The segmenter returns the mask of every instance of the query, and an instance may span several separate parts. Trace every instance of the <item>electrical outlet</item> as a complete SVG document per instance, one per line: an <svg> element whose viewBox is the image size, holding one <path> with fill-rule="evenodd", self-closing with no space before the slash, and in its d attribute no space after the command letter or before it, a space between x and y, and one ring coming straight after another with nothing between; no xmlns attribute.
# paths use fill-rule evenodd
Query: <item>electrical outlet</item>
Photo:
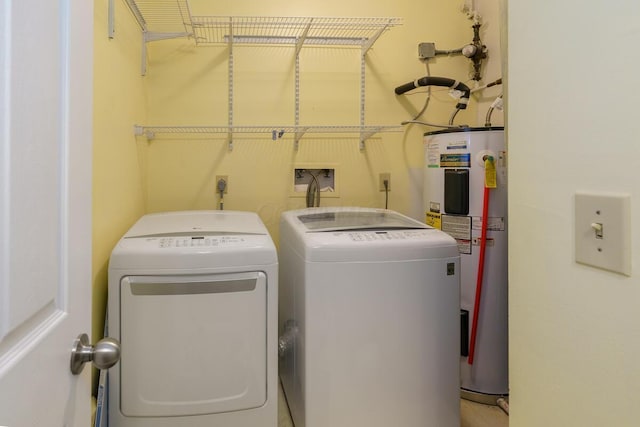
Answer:
<svg viewBox="0 0 640 427"><path fill-rule="evenodd" d="M219 184L221 180L224 180L225 184L224 194L228 194L229 184L229 179L227 175L217 175L215 181L216 194L219 194L220 192L219 188Z"/></svg>
<svg viewBox="0 0 640 427"><path fill-rule="evenodd" d="M386 191L391 191L390 174L391 173L380 173L379 176L379 191L383 192ZM387 188L385 188L384 180L388 181L387 182Z"/></svg>

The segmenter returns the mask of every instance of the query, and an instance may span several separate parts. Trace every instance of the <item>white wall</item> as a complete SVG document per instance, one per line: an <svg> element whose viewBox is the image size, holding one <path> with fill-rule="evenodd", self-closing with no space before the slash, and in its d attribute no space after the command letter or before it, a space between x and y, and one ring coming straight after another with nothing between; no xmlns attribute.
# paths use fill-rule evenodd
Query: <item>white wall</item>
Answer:
<svg viewBox="0 0 640 427"><path fill-rule="evenodd" d="M637 96L637 78L640 59L637 48L640 37L640 3L620 0L583 2L564 0L549 2L511 0L508 5L508 132L510 195L510 342L511 426L637 426L640 397L640 324L637 313L640 300L640 228L637 224L640 193ZM624 192L632 196L632 276L628 277L576 264L574 260L574 194L578 191Z"/></svg>

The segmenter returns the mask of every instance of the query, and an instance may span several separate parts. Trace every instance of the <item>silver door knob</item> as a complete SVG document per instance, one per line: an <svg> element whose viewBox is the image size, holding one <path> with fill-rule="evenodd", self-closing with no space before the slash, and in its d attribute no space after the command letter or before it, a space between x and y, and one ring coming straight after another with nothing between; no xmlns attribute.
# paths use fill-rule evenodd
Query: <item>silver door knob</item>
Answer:
<svg viewBox="0 0 640 427"><path fill-rule="evenodd" d="M87 334L82 333L78 336L74 342L71 354L70 368L72 373L76 375L83 371L85 362L92 362L94 366L100 369L108 369L117 363L120 358L120 344L116 339L109 337L104 338L98 342L95 346L90 345Z"/></svg>

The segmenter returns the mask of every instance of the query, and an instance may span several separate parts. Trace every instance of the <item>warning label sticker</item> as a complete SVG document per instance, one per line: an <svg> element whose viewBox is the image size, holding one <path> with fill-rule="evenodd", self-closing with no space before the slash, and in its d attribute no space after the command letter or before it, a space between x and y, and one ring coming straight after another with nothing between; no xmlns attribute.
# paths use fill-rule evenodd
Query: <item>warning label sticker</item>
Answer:
<svg viewBox="0 0 640 427"><path fill-rule="evenodd" d="M465 153L463 154L440 154L440 167L471 167L471 157L470 153Z"/></svg>
<svg viewBox="0 0 640 427"><path fill-rule="evenodd" d="M427 147L427 156L426 160L427 164L427 167L432 168L440 168L440 153L439 144L436 142L430 142Z"/></svg>
<svg viewBox="0 0 640 427"><path fill-rule="evenodd" d="M471 226L472 218L467 216L441 215L441 230L448 234L456 240L458 247L459 253L464 254L472 254Z"/></svg>
<svg viewBox="0 0 640 427"><path fill-rule="evenodd" d="M469 254L469 256L472 252L472 248L471 241L466 239L456 239L457 244L458 248L460 254Z"/></svg>
<svg viewBox="0 0 640 427"><path fill-rule="evenodd" d="M465 216L442 215L441 220L442 230L451 236L456 239L471 240L471 217Z"/></svg>
<svg viewBox="0 0 640 427"><path fill-rule="evenodd" d="M492 231L505 231L505 222L504 217L489 217L487 221L487 230ZM481 230L482 226L482 217L473 217L472 226L473 230Z"/></svg>
<svg viewBox="0 0 640 427"><path fill-rule="evenodd" d="M478 237L474 237L472 240L472 245L475 246L480 246L481 240L482 239ZM486 238L486 246L491 247L493 247L495 243L495 240L492 238Z"/></svg>
<svg viewBox="0 0 640 427"><path fill-rule="evenodd" d="M441 229L442 227L441 218L441 214L440 213L432 212L427 212L426 215L425 223L430 226L437 229Z"/></svg>

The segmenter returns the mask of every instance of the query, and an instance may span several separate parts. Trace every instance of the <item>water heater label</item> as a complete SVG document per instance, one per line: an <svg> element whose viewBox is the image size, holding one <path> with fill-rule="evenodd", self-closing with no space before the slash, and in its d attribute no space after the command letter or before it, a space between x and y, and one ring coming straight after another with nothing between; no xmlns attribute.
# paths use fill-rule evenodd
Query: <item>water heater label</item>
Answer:
<svg viewBox="0 0 640 427"><path fill-rule="evenodd" d="M470 153L465 153L463 154L440 154L440 167L471 167L471 157Z"/></svg>
<svg viewBox="0 0 640 427"><path fill-rule="evenodd" d="M466 140L460 140L462 141L449 142L446 147L446 150L450 151L454 150L458 151L459 150L465 151L468 149L467 142Z"/></svg>

